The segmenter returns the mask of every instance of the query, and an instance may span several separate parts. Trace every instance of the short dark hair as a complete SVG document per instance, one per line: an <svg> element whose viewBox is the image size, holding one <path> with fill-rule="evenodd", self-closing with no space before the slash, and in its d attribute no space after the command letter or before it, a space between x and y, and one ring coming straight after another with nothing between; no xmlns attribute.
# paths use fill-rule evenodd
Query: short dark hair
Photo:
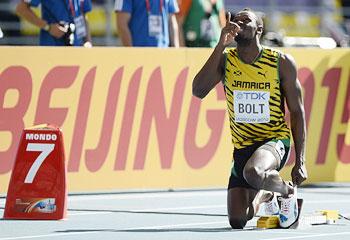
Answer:
<svg viewBox="0 0 350 240"><path fill-rule="evenodd" d="M264 25L262 17L259 15L261 14L259 14L250 8L245 8L240 11L238 12L249 12L253 13L256 17L256 21L258 26L262 26L263 27Z"/></svg>

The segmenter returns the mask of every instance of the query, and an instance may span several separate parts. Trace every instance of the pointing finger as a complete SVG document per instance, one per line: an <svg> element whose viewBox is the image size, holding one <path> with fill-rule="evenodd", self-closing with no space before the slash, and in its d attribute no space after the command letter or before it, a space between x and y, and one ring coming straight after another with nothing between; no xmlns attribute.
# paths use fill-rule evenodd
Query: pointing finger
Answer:
<svg viewBox="0 0 350 240"><path fill-rule="evenodd" d="M231 17L231 13L229 10L227 13L226 26L229 26Z"/></svg>

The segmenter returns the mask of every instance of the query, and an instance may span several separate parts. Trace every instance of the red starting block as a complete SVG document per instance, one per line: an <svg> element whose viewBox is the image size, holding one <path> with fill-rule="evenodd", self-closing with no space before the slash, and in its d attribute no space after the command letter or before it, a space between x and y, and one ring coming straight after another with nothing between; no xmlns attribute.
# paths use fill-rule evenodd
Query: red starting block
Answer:
<svg viewBox="0 0 350 240"><path fill-rule="evenodd" d="M66 170L65 165L64 149L62 133L58 127L46 124L31 127L23 130L20 142L7 193L4 217L6 219L26 219L49 220L56 220L65 218L67 210Z"/></svg>

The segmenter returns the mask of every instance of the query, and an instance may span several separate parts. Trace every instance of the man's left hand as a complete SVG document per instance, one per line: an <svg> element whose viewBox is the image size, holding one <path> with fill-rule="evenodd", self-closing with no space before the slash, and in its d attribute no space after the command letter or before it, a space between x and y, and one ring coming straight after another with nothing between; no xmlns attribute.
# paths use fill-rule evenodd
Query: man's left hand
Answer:
<svg viewBox="0 0 350 240"><path fill-rule="evenodd" d="M304 162L299 162L301 163L296 163L292 170L291 175L293 184L298 186L307 179L308 176L306 167Z"/></svg>

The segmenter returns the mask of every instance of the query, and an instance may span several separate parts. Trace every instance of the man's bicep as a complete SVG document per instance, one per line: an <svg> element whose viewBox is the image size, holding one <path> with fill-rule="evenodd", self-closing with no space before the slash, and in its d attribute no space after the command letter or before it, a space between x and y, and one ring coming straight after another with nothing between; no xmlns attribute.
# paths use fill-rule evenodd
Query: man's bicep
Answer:
<svg viewBox="0 0 350 240"><path fill-rule="evenodd" d="M295 79L294 82L293 86L289 87L286 91L285 96L286 94L286 99L289 111L292 112L300 112L302 109L303 104L302 91L301 85L298 79Z"/></svg>

